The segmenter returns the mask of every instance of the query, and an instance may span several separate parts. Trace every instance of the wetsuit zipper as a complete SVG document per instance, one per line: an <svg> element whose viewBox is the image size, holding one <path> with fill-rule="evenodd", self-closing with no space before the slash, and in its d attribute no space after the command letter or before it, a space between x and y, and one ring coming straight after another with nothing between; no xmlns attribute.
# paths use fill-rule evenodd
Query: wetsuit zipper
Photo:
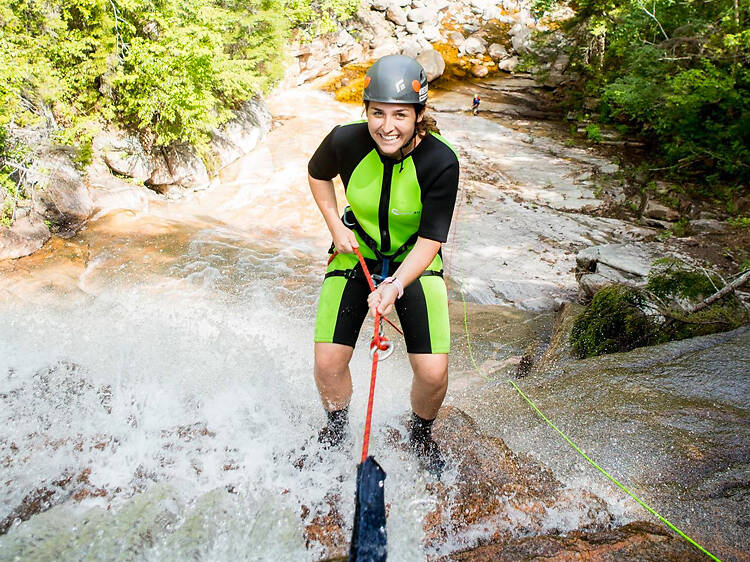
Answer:
<svg viewBox="0 0 750 562"><path fill-rule="evenodd" d="M390 196L394 162L387 160L383 162L383 179L381 188L381 192L379 204L378 223L380 230L380 236L381 240L380 249L381 253L386 253L390 251L391 243L390 239L389 224Z"/></svg>

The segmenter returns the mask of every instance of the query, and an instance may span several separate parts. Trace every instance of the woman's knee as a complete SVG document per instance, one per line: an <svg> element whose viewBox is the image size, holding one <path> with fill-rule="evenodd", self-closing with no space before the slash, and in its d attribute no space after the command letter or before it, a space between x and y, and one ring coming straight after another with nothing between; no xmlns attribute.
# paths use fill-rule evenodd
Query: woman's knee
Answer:
<svg viewBox="0 0 750 562"><path fill-rule="evenodd" d="M348 365L352 355L352 348L338 344L327 344L315 343L315 368L317 376L330 377L335 377L346 373Z"/></svg>
<svg viewBox="0 0 750 562"><path fill-rule="evenodd" d="M446 386L448 381L448 366L447 355L441 354L417 356L410 357L415 377L424 385L434 388L441 388Z"/></svg>

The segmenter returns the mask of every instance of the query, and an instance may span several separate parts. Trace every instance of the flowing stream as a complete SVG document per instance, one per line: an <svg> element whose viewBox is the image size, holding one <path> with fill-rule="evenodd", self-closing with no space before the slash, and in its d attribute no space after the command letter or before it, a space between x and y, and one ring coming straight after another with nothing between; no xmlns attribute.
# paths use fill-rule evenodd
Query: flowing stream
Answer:
<svg viewBox="0 0 750 562"><path fill-rule="evenodd" d="M0 304L0 500L0 560L317 560L323 551L305 544L304 525L334 502L346 523L352 521L355 467L361 443L369 370L366 346L371 324L366 324L354 357L353 442L345 452L324 453L312 439L325 420L312 377L312 336L316 301L329 239L306 185L306 160L333 124L359 118L360 108L336 104L325 94L300 88L274 97L276 126L258 149L223 171L215 188L178 202L153 201L144 213L118 212L99 218L71 240L55 240L33 256L3 265ZM553 419L607 467L726 559L747 559L750 420L748 331L700 343L673 344L670 360L656 364L646 349L631 356L563 366L521 383ZM571 294L570 247L546 265L536 257L514 258L532 283L521 290L489 284L495 295L519 294L524 303L491 300L486 289L467 308L467 342L460 288L482 278L461 255L491 257L477 249L474 232L498 218L473 207L463 198L464 215L445 251L451 282L454 349L448 402L468 411L486 431L504 438L514 451L531 453L567 484L591 490L605 498L619 522L649 518L640 507L586 465L522 402L502 376L486 377L473 364L519 356L530 340L547 337L553 316L533 305ZM407 561L424 559L422 521L435 502L424 486L427 479L410 456L388 443L392 427L404 434L411 373L402 345L380 368L370 449L386 469L390 559ZM595 230L589 218L518 204L529 215L528 230L578 220L579 235L562 228L560 238L582 244L593 238L608 239L620 226L602 219ZM463 139L478 123L498 134L508 130L488 120L446 113L443 135ZM561 512L556 528L576 530L576 517ZM546 241L529 230L534 245ZM485 168L490 148L481 146Z"/></svg>

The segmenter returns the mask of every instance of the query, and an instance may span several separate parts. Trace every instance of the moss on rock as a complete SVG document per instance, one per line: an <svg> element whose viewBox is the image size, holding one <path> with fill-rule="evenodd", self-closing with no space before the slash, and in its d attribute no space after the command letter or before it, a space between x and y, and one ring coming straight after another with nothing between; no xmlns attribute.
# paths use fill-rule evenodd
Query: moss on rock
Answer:
<svg viewBox="0 0 750 562"><path fill-rule="evenodd" d="M719 275L696 269L674 259L662 259L655 262L646 287L642 289L620 285L609 285L596 292L591 302L575 319L570 334L570 341L573 353L579 357L587 357L613 352L630 350L637 347L680 340L734 329L750 322L750 313L737 296L731 293L696 312L691 312L705 299L717 292L725 284Z"/></svg>
<svg viewBox="0 0 750 562"><path fill-rule="evenodd" d="M587 357L620 351L626 351L649 343L654 327L652 320L644 311L646 300L638 289L622 285L612 285L600 289L594 296L592 301L576 319L571 330L570 340L574 353L580 357Z"/></svg>

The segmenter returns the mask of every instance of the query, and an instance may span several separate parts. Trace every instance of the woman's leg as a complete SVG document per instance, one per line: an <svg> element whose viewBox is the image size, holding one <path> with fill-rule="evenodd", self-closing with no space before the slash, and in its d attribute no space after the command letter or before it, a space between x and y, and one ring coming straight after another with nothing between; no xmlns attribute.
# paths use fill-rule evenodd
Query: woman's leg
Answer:
<svg viewBox="0 0 750 562"><path fill-rule="evenodd" d="M448 384L448 354L442 353L433 354L417 353L410 353L409 358L414 374L412 382L411 395L411 403L413 412L423 419L431 420L436 417L445 396Z"/></svg>
<svg viewBox="0 0 750 562"><path fill-rule="evenodd" d="M344 409L348 406L352 393L352 384L349 366L349 362L353 353L353 348L347 345L332 343L315 343L314 353L315 357L314 374L316 384L324 407L327 412L332 412Z"/></svg>

